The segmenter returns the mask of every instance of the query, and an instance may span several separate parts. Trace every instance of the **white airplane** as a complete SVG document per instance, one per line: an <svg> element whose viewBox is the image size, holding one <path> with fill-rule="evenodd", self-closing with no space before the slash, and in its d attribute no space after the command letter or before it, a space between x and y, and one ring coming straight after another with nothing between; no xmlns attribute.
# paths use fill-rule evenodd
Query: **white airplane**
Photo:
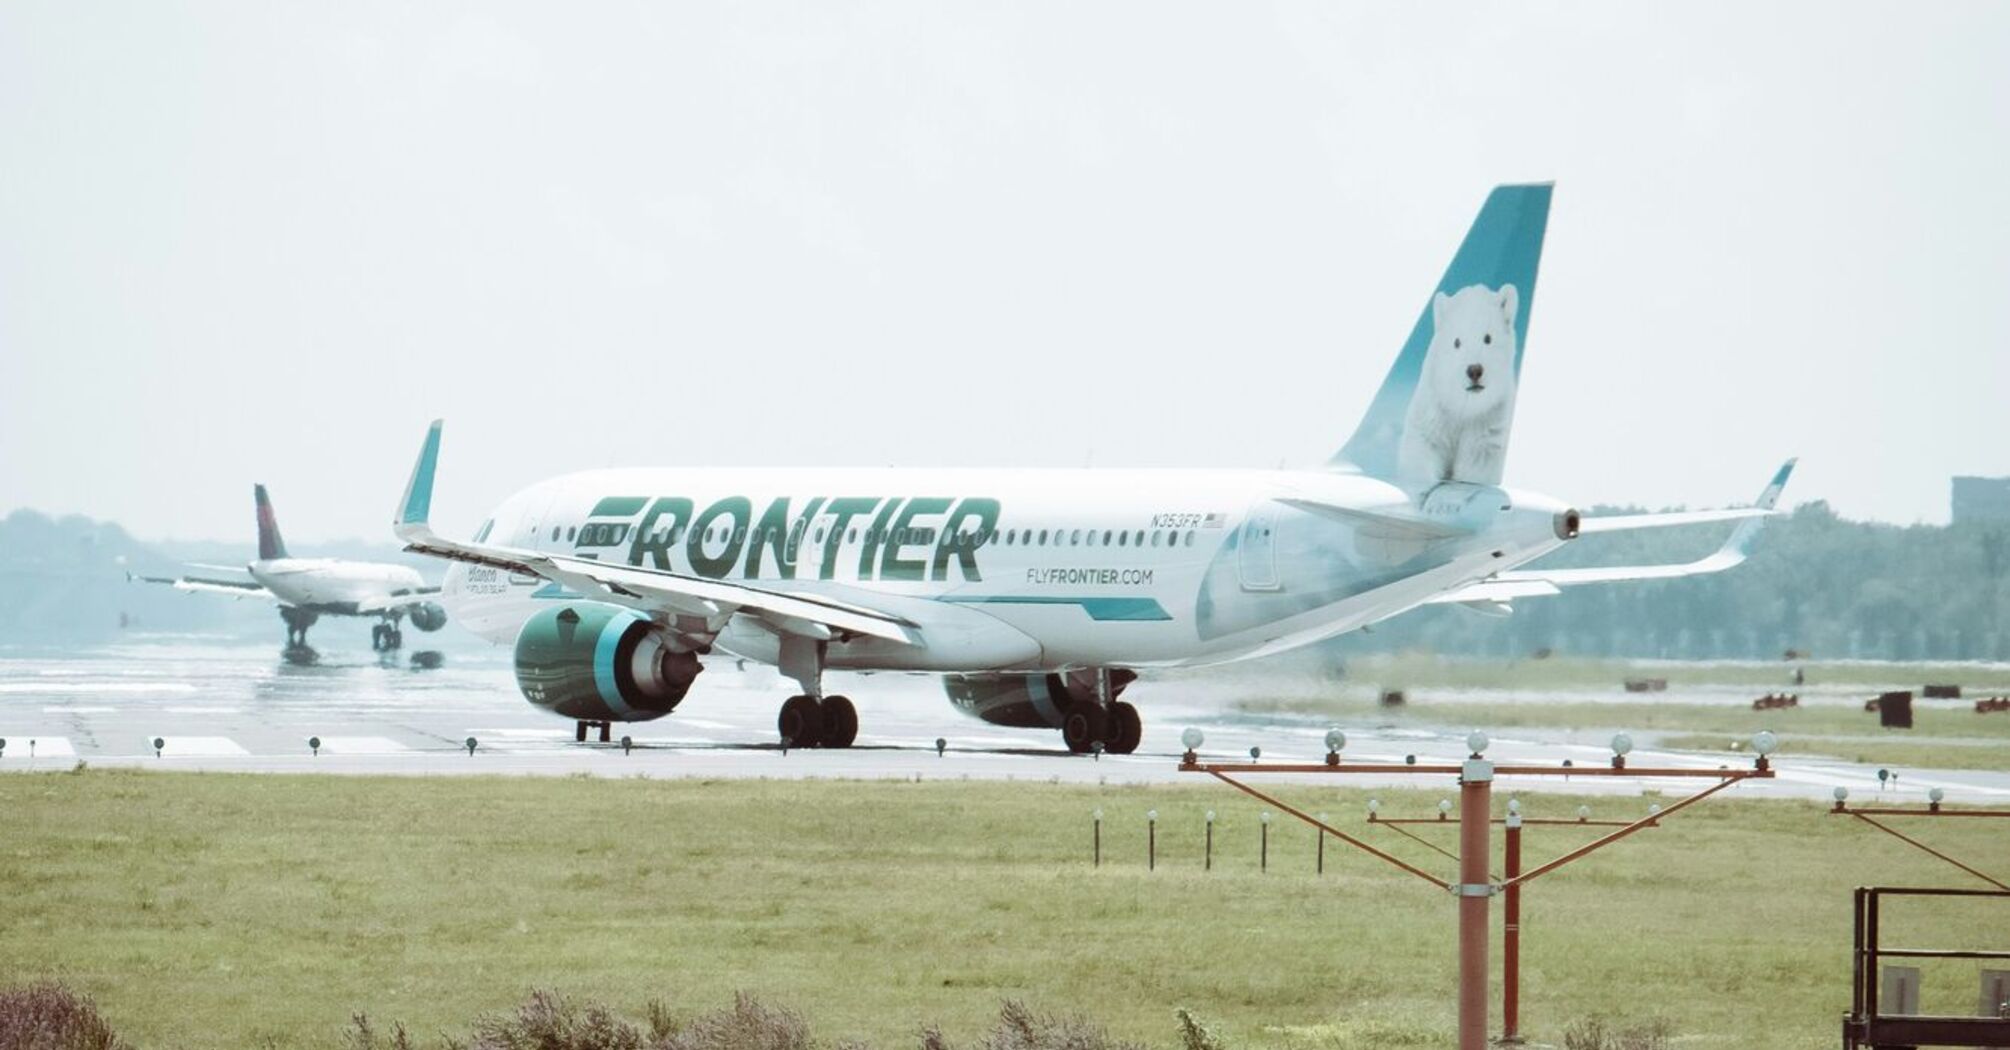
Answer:
<svg viewBox="0 0 2010 1050"><path fill-rule="evenodd" d="M381 621L372 627L372 650L391 652L402 647L401 621L408 615L415 627L430 633L446 625L447 611L433 599L441 588L426 585L418 572L410 566L323 558L289 558L264 484L254 487L259 543L258 558L242 569L249 581L188 576L160 577L127 575L129 580L165 584L187 592L218 593L238 598L261 598L275 603L288 629L287 651L291 654L311 652L306 643L306 631L323 615L373 617ZM240 571L230 566L202 566L231 572Z"/></svg>
<svg viewBox="0 0 2010 1050"><path fill-rule="evenodd" d="M442 423L432 423L393 523L407 550L452 560L442 598L465 625L496 642L514 644L516 677L527 700L608 737L610 723L658 719L675 709L714 650L775 665L802 690L782 703L777 729L794 746L848 747L859 728L855 705L822 689L826 668L942 673L955 706L994 724L1059 728L1069 749L1129 752L1140 742L1140 715L1118 696L1141 672L1259 657L1316 642L1430 603L1453 603L1498 616L1518 601L1593 582L1670 578L1719 571L1741 562L1794 465L1783 466L1752 508L1587 518L1555 498L1500 487L1551 191L1547 185L1499 186L1489 197L1355 434L1322 470L597 470L545 480L510 496L466 542L442 538L428 524ZM1719 551L1695 563L1549 570L1522 567L1585 533L1740 520Z"/></svg>

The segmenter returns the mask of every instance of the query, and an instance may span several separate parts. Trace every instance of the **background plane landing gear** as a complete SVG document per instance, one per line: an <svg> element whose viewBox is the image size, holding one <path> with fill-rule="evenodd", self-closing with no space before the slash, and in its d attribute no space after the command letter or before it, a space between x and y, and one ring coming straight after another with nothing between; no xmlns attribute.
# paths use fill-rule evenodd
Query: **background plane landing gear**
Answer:
<svg viewBox="0 0 2010 1050"><path fill-rule="evenodd" d="M392 652L402 647L402 633L394 623L381 623L372 626L372 647L374 651Z"/></svg>
<svg viewBox="0 0 2010 1050"><path fill-rule="evenodd" d="M607 721L576 720L576 742L582 743L586 742L589 727L597 727L599 743L610 743L611 735L611 723Z"/></svg>
<svg viewBox="0 0 2010 1050"><path fill-rule="evenodd" d="M313 653L307 642L307 631L318 619L318 614L308 610L282 606L279 611L283 621L287 628L287 641L284 652L291 654L296 652Z"/></svg>
<svg viewBox="0 0 2010 1050"><path fill-rule="evenodd" d="M858 721L855 707L848 698L841 696L826 697L821 700L807 695L798 695L789 698L781 707L777 725L779 735L785 747L849 748L857 735Z"/></svg>

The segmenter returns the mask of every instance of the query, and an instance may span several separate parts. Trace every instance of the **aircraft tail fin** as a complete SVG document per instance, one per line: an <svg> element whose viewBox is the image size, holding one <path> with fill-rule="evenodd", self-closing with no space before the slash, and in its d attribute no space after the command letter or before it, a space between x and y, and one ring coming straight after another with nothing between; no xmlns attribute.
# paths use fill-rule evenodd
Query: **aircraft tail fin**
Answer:
<svg viewBox="0 0 2010 1050"><path fill-rule="evenodd" d="M1445 480L1495 485L1501 481L1553 186L1546 183L1498 186L1489 195L1353 436L1329 465L1388 479L1420 492Z"/></svg>
<svg viewBox="0 0 2010 1050"><path fill-rule="evenodd" d="M288 558L285 545L280 533L273 508L264 485L256 483L254 491L258 531L258 558L263 561Z"/></svg>

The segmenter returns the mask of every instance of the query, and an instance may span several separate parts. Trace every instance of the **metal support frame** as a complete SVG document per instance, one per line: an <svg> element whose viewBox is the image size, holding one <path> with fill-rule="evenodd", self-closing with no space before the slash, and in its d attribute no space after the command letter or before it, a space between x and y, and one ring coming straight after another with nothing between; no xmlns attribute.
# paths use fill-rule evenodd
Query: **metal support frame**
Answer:
<svg viewBox="0 0 2010 1050"><path fill-rule="evenodd" d="M1829 812L1833 815L1847 815L1888 834L1927 854L1945 862L2003 891L2010 891L2010 885L1877 820L1872 816L1895 817L1927 817L2010 818L2010 810L1944 809L1937 800L1926 809L1913 809L1890 807L1849 807L1845 800L1839 799Z"/></svg>
<svg viewBox="0 0 2010 1050"><path fill-rule="evenodd" d="M1503 1035L1496 1041L1503 1044L1519 1044L1525 1041L1520 1033L1519 997L1521 885L1514 881L1521 873L1523 828L1537 826L1627 827L1632 821L1594 820L1587 817L1567 818L1534 818L1511 812L1506 818L1493 818L1490 823L1504 827L1503 930L1502 974ZM1371 811L1368 823L1383 826L1456 861L1457 855L1407 830L1404 825L1445 826L1452 823L1442 815L1432 818L1385 818Z"/></svg>
<svg viewBox="0 0 2010 1050"><path fill-rule="evenodd" d="M1762 755L1750 770L1655 767L1628 768L1618 759L1611 768L1538 765L1497 765L1476 753L1459 765L1402 765L1339 761L1331 754L1325 764L1202 763L1190 750L1178 766L1181 772L1205 773L1399 869L1452 893L1458 902L1460 977L1458 1007L1459 1050L1485 1050L1487 1043L1487 1003L1489 899L1498 892L1513 895L1516 945L1518 950L1519 888L1524 884L1647 827L1657 826L1660 820L1744 780L1774 776L1768 760ZM1641 778L1709 778L1719 782L1640 820L1621 824L1609 834L1525 872L1513 871L1496 883L1488 871L1492 783L1501 776L1600 776ZM1460 784L1458 882L1450 883L1346 833L1235 778L1247 774L1340 774L1457 775ZM1518 978L1515 987L1514 1026L1518 1027Z"/></svg>
<svg viewBox="0 0 2010 1050"><path fill-rule="evenodd" d="M1855 890L1853 927L1852 1008L1842 1025L1845 1048L1913 1047L1923 1045L1979 1047L2010 1046L2010 1018L1903 1015L1882 1015L1879 1005L1879 972L1883 958L1925 958L1991 960L2010 960L2010 951L1980 951L1883 948L1881 934L1881 904L1884 897L1929 897L2010 900L2010 891L1937 888L1861 887Z"/></svg>

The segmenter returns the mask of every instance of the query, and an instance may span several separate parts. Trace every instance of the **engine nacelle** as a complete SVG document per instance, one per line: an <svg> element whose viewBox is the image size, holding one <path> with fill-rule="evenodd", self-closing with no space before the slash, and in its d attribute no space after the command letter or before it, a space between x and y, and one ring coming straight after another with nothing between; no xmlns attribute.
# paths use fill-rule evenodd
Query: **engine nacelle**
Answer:
<svg viewBox="0 0 2010 1050"><path fill-rule="evenodd" d="M582 603L539 611L524 624L515 643L514 662L519 688L530 703L567 718L591 721L647 721L667 715L683 699L702 666L694 653L673 651L650 621L629 610L613 605Z"/></svg>
<svg viewBox="0 0 2010 1050"><path fill-rule="evenodd" d="M1017 727L1060 728L1070 706L1095 700L1094 671L1082 670L1061 673L990 675L944 675L944 688L953 705L968 714L993 724ZM1123 669L1109 670L1112 700L1137 676L1135 672Z"/></svg>
<svg viewBox="0 0 2010 1050"><path fill-rule="evenodd" d="M409 617L413 626L424 632L434 632L444 627L447 621L447 612L440 604L428 602L410 606Z"/></svg>

